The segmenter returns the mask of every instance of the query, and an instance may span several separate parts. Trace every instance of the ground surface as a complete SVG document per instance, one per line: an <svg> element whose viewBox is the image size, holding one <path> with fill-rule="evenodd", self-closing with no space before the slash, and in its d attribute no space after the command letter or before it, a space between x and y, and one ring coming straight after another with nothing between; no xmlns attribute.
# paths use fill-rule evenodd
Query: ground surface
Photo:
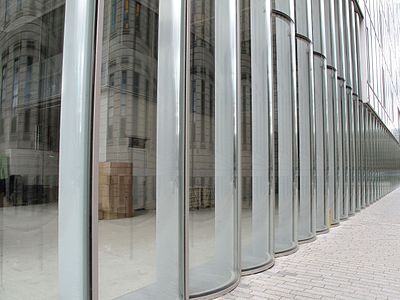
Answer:
<svg viewBox="0 0 400 300"><path fill-rule="evenodd" d="M400 189L398 189L346 221L341 223L339 227L332 228L328 234L318 236L317 241L307 244L301 245L297 253L277 259L274 267L262 273L242 278L240 285L232 292L220 299L363 299L400 299Z"/></svg>

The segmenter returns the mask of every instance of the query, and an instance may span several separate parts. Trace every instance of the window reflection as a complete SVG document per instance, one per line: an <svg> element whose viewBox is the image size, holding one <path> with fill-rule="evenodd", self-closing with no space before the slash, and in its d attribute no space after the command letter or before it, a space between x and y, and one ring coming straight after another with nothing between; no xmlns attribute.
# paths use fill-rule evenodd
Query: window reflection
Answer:
<svg viewBox="0 0 400 300"><path fill-rule="evenodd" d="M235 43L236 32L230 31L235 29L236 19L231 17L236 14L236 1L219 0L191 1L191 37L190 60L191 98L190 132L191 140L189 147L189 249L189 294L198 296L221 290L232 284L238 279L237 232L237 196L234 163L236 159L234 150L235 138L236 88L236 58L231 45Z"/></svg>
<svg viewBox="0 0 400 300"><path fill-rule="evenodd" d="M294 135L296 131L294 119L296 109L296 91L294 87L294 57L293 53L294 49L293 41L294 35L294 26L289 20L278 15L272 14L272 44L273 52L272 58L274 66L273 73L274 113L275 155L275 212L274 216L275 230L275 253L279 254L297 250L297 225L298 203L294 185L294 170L296 162L294 160L297 155Z"/></svg>
<svg viewBox="0 0 400 300"><path fill-rule="evenodd" d="M157 135L157 68L158 46L158 14L159 4L158 0L122 1L109 0L104 3L102 68L101 73L101 90L100 109L99 165L99 299L111 299L128 294L139 299L149 294L155 283L157 274L156 263L156 157Z"/></svg>
<svg viewBox="0 0 400 300"><path fill-rule="evenodd" d="M57 263L58 166L60 102L64 21L64 1L1 1L0 6L0 77L0 255L0 299L57 299L58 274Z"/></svg>

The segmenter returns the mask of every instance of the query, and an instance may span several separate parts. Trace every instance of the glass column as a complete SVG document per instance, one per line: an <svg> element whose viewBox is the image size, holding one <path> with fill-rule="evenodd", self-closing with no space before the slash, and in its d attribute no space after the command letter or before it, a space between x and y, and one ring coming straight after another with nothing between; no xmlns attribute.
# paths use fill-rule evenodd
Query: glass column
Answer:
<svg viewBox="0 0 400 300"><path fill-rule="evenodd" d="M358 110L359 114L358 131L358 150L359 148L358 157L358 185L360 209L365 208L365 162L364 135L364 105L363 100L364 96L362 92L363 86L363 80L362 76L360 38L360 18L359 14L355 11L355 17L354 21L355 25L355 36L356 58L357 67L358 87Z"/></svg>
<svg viewBox="0 0 400 300"><path fill-rule="evenodd" d="M304 0L296 2L295 12L296 16L296 38L297 60L297 96L298 104L299 164L299 205L298 228L298 236L299 242L305 242L314 240L316 236L316 193L315 184L316 180L315 165L315 119L313 72L313 55L312 36L311 13L311 0Z"/></svg>
<svg viewBox="0 0 400 300"><path fill-rule="evenodd" d="M316 136L315 134L316 150L316 174L317 178L316 185L316 227L317 233L326 233L329 229L328 213L329 197L333 191L329 189L329 184L328 180L329 168L328 159L329 161L328 148L329 135L328 128L327 81L326 47L325 40L325 10L323 1L312 0L312 22L313 34L314 56L314 84Z"/></svg>
<svg viewBox="0 0 400 300"><path fill-rule="evenodd" d="M104 6L100 8L97 53L98 53L94 118L93 206L97 235L93 236L94 255L98 258L93 269L93 299L182 299L186 297L185 277L185 264L186 254L184 246L185 236L185 149L186 35L186 1L179 0L165 1L152 0L130 1L111 1L103 1Z"/></svg>
<svg viewBox="0 0 400 300"><path fill-rule="evenodd" d="M190 4L190 76L191 88L190 93L189 126L188 130L190 137L188 165L189 177L189 195L188 240L189 266L188 281L190 297L201 297L225 291L234 287L238 282L240 277L239 202L239 193L238 182L241 164L240 149L239 113L240 58L238 34L239 18L239 0L216 0L200 1L192 0Z"/></svg>
<svg viewBox="0 0 400 300"><path fill-rule="evenodd" d="M338 120L337 124L338 162L338 176L339 180L338 189L338 196L340 203L340 219L344 220L348 218L349 195L348 184L348 143L347 139L348 135L346 93L346 78L345 53L343 28L343 24L342 1L334 1L335 18L336 40L337 70L338 88Z"/></svg>
<svg viewBox="0 0 400 300"><path fill-rule="evenodd" d="M241 109L242 185L242 216L241 220L242 234L242 274L248 274L264 270L273 265L273 184L273 135L272 124L273 120L271 68L271 9L269 1L261 0L241 0L241 92L242 96Z"/></svg>
<svg viewBox="0 0 400 300"><path fill-rule="evenodd" d="M365 109L366 119L365 125L366 129L365 133L365 137L366 159L366 206L372 205L371 198L372 191L371 186L372 179L371 165L372 161L371 152L371 129L370 131L371 123L371 114L370 110L366 105Z"/></svg>
<svg viewBox="0 0 400 300"><path fill-rule="evenodd" d="M295 48L294 2L290 0L274 0L272 3L272 59L274 68L273 73L274 118L275 154L275 212L274 216L275 234L275 254L280 255L289 254L297 250L298 244L298 231L297 227L298 213L298 175L297 114L296 85Z"/></svg>
<svg viewBox="0 0 400 300"><path fill-rule="evenodd" d="M361 192L361 207L362 209L366 207L366 152L367 154L365 147L365 106L361 101L360 106L360 160Z"/></svg>
<svg viewBox="0 0 400 300"><path fill-rule="evenodd" d="M327 146L328 158L327 162L328 166L328 195L329 209L328 216L330 225L338 225L340 221L340 201L343 187L340 183L339 165L343 159L339 154L338 129L340 125L339 122L339 109L337 91L338 93L337 74L336 41L335 13L333 0L325 1L325 20L327 71L327 129L328 133L327 142Z"/></svg>
<svg viewBox="0 0 400 300"><path fill-rule="evenodd" d="M349 6L348 10L349 18L349 29L351 57L352 79L352 101L353 113L352 136L353 136L352 143L353 148L352 153L352 173L353 171L352 178L353 182L352 184L353 188L354 204L354 211L356 212L360 211L360 201L359 178L359 109L359 103L358 63L358 59L355 21L356 23L355 14L356 14L354 5L353 1L349 1Z"/></svg>
<svg viewBox="0 0 400 300"><path fill-rule="evenodd" d="M378 121L376 116L374 113L372 120L372 137L371 139L372 143L373 163L373 180L372 193L373 197L371 201L376 202L378 199L377 193L379 176L378 162L378 158L377 147L378 143L377 138L377 121Z"/></svg>
<svg viewBox="0 0 400 300"><path fill-rule="evenodd" d="M349 8L349 2L352 0L342 0L343 27L344 47L344 54L346 69L346 96L347 122L343 122L347 129L347 135L344 142L348 152L348 163L347 167L348 171L348 180L346 181L348 185L349 207L348 215L351 216L355 214L355 200L354 177L354 137L354 116L353 93L353 65L352 60L351 37L350 17Z"/></svg>

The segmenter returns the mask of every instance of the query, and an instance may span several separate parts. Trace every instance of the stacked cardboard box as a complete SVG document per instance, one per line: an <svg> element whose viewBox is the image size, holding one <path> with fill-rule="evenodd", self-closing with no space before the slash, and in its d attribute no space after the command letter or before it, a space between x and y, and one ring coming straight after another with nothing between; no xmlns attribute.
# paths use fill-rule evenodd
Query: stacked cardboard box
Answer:
<svg viewBox="0 0 400 300"><path fill-rule="evenodd" d="M99 165L99 219L115 219L131 217L133 216L132 194L132 163L118 162L101 162Z"/></svg>
<svg viewBox="0 0 400 300"><path fill-rule="evenodd" d="M207 186L205 187L191 187L190 190L190 209L198 209L209 208L213 208L215 203L214 188L212 187Z"/></svg>

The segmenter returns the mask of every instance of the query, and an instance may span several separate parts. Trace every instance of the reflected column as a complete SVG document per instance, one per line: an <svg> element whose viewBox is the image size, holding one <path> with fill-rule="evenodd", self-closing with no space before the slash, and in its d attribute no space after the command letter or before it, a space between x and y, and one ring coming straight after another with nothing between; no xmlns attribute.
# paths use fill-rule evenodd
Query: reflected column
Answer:
<svg viewBox="0 0 400 300"><path fill-rule="evenodd" d="M276 0L272 2L272 33L273 63L274 67L273 74L274 119L275 155L275 212L274 216L275 232L275 254L280 255L289 254L297 250L298 231L297 227L298 213L298 156L297 133L297 117L295 48L294 7L294 2L290 0Z"/></svg>

